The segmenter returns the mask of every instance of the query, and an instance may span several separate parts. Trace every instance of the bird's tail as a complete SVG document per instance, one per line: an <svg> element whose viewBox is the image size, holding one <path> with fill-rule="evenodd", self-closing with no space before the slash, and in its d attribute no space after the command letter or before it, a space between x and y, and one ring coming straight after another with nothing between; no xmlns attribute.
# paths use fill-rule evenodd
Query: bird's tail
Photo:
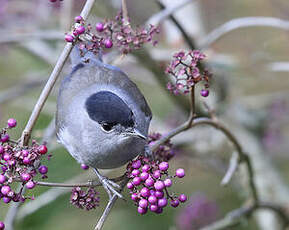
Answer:
<svg viewBox="0 0 289 230"><path fill-rule="evenodd" d="M70 59L72 66L76 66L77 64L81 63L83 59L95 59L102 62L102 50L100 49L97 55L92 52L93 51L88 51L85 49L84 49L81 51L79 47L79 44L76 44L72 50L70 55ZM83 54L85 55L82 55Z"/></svg>

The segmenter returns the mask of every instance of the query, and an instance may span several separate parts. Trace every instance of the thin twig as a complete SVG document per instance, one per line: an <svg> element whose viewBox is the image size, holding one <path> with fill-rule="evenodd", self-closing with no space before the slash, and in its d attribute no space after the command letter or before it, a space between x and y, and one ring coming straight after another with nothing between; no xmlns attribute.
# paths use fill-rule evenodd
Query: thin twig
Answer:
<svg viewBox="0 0 289 230"><path fill-rule="evenodd" d="M229 166L229 167L226 173L221 182L222 187L223 186L227 185L230 181L231 179L238 167L239 159L238 154L235 152L234 151L230 159Z"/></svg>
<svg viewBox="0 0 289 230"><path fill-rule="evenodd" d="M124 20L123 24L125 25L129 25L130 24L129 19L128 13L126 0L122 0L122 15Z"/></svg>
<svg viewBox="0 0 289 230"><path fill-rule="evenodd" d="M26 145L27 145L33 128L47 99L64 65L74 45L73 43L67 43L64 48L47 82L34 108L27 124L24 130L23 131L21 139L21 144L25 146ZM80 15L85 19L87 18L92 8L95 1L96 0L87 0L83 9Z"/></svg>
<svg viewBox="0 0 289 230"><path fill-rule="evenodd" d="M115 193L109 201L105 209L97 223L94 230L101 230L107 218L110 213L110 212L118 198L118 197ZM121 187L121 192L127 183L129 179L129 178L126 177L121 183L120 185Z"/></svg>

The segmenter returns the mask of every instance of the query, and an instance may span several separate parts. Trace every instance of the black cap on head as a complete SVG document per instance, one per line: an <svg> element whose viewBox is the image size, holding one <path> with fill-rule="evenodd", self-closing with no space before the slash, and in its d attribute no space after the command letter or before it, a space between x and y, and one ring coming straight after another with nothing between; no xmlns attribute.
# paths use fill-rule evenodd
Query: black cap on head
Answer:
<svg viewBox="0 0 289 230"><path fill-rule="evenodd" d="M133 113L131 110L123 100L115 94L111 92L107 91L100 91L100 92L93 94L87 99L85 103L85 107L90 118L95 121L101 124L104 123L115 125L119 124L125 127L134 127L134 120Z"/></svg>

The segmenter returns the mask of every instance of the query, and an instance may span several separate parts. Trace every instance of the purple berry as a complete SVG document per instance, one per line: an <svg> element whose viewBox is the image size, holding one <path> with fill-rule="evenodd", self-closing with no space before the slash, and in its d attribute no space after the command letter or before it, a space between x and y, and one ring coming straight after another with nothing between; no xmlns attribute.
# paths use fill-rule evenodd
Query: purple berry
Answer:
<svg viewBox="0 0 289 230"><path fill-rule="evenodd" d="M160 207L159 206L155 213L160 214L163 212L163 209Z"/></svg>
<svg viewBox="0 0 289 230"><path fill-rule="evenodd" d="M184 203L185 202L187 201L187 196L184 194L180 194L178 198L180 202Z"/></svg>
<svg viewBox="0 0 289 230"><path fill-rule="evenodd" d="M4 185L1 189L1 191L2 195L7 196L5 195L9 195L8 194L11 190L10 186L6 185Z"/></svg>
<svg viewBox="0 0 289 230"><path fill-rule="evenodd" d="M167 199L166 198L162 198L158 200L158 206L162 208L166 206L167 206Z"/></svg>
<svg viewBox="0 0 289 230"><path fill-rule="evenodd" d="M43 165L41 165L38 169L39 173L44 175L45 174L49 171L48 170L47 166Z"/></svg>
<svg viewBox="0 0 289 230"><path fill-rule="evenodd" d="M84 170L88 170L89 168L89 166L85 164L81 164L81 168Z"/></svg>
<svg viewBox="0 0 289 230"><path fill-rule="evenodd" d="M76 23L78 23L82 21L84 19L80 16L76 16L74 19Z"/></svg>
<svg viewBox="0 0 289 230"><path fill-rule="evenodd" d="M75 30L76 34L79 35L83 34L85 31L85 27L83 26L78 26Z"/></svg>
<svg viewBox="0 0 289 230"><path fill-rule="evenodd" d="M133 185L137 186L141 184L141 180L140 177L137 177L133 178L133 182L132 180Z"/></svg>
<svg viewBox="0 0 289 230"><path fill-rule="evenodd" d="M7 134L3 134L5 135L1 135L1 139L0 140L2 143L7 142L10 140L10 136Z"/></svg>
<svg viewBox="0 0 289 230"><path fill-rule="evenodd" d="M31 179L31 175L27 173L22 173L20 176L22 180L23 181L27 182L28 181Z"/></svg>
<svg viewBox="0 0 289 230"><path fill-rule="evenodd" d="M0 174L0 184L2 184L6 181L6 177L2 174Z"/></svg>
<svg viewBox="0 0 289 230"><path fill-rule="evenodd" d="M131 199L134 201L137 201L139 198L137 194L138 193L134 193L131 195Z"/></svg>
<svg viewBox="0 0 289 230"><path fill-rule="evenodd" d="M150 167L148 164L146 164L142 167L142 171L145 172L149 171Z"/></svg>
<svg viewBox="0 0 289 230"><path fill-rule="evenodd" d="M143 187L140 192L141 196L145 197L149 197L150 195L150 191L147 187Z"/></svg>
<svg viewBox="0 0 289 230"><path fill-rule="evenodd" d="M162 171L166 171L169 167L169 166L168 162L161 162L159 165L159 169Z"/></svg>
<svg viewBox="0 0 289 230"><path fill-rule="evenodd" d="M164 189L165 187L165 186L164 182L159 180L160 181L156 181L154 184L154 188L159 191Z"/></svg>
<svg viewBox="0 0 289 230"><path fill-rule="evenodd" d="M164 196L164 192L162 191L156 191L155 194L156 197L159 198L163 198Z"/></svg>
<svg viewBox="0 0 289 230"><path fill-rule="evenodd" d="M112 40L107 38L107 39L104 40L104 44L105 48L110 48L114 45L113 44Z"/></svg>
<svg viewBox="0 0 289 230"><path fill-rule="evenodd" d="M65 37L65 41L68 42L73 42L74 41L74 37L70 34L66 34Z"/></svg>
<svg viewBox="0 0 289 230"><path fill-rule="evenodd" d="M156 196L152 195L151 196L150 195L148 199L149 203L154 204L158 201L157 200Z"/></svg>
<svg viewBox="0 0 289 230"><path fill-rule="evenodd" d="M200 93L202 95L200 96L207 97L209 94L209 90L203 89L202 89Z"/></svg>
<svg viewBox="0 0 289 230"><path fill-rule="evenodd" d="M141 172L137 169L133 169L135 170L132 170L131 175L135 177L139 175L140 173Z"/></svg>
<svg viewBox="0 0 289 230"><path fill-rule="evenodd" d="M8 118L7 124L9 128L13 128L17 126L17 122L14 118L10 118L9 120Z"/></svg>
<svg viewBox="0 0 289 230"><path fill-rule="evenodd" d="M0 154L3 154L4 152L4 147L0 145Z"/></svg>
<svg viewBox="0 0 289 230"><path fill-rule="evenodd" d="M23 159L23 163L26 164L26 165L31 163L30 159L28 157L24 157Z"/></svg>
<svg viewBox="0 0 289 230"><path fill-rule="evenodd" d="M135 188L134 187L133 183L129 182L127 184L127 188L131 190L131 189Z"/></svg>
<svg viewBox="0 0 289 230"><path fill-rule="evenodd" d="M171 187L172 185L172 181L171 180L167 178L167 179L164 180L165 187Z"/></svg>
<svg viewBox="0 0 289 230"><path fill-rule="evenodd" d="M149 175L147 172L142 172L140 175L141 180L144 181L147 179L148 179Z"/></svg>
<svg viewBox="0 0 289 230"><path fill-rule="evenodd" d="M172 200L170 203L172 207L178 207L179 203L179 201L177 200Z"/></svg>
<svg viewBox="0 0 289 230"><path fill-rule="evenodd" d="M146 208L138 207L138 213L142 214L142 215L146 213L147 211L147 209Z"/></svg>
<svg viewBox="0 0 289 230"><path fill-rule="evenodd" d="M28 181L26 184L27 189L32 189L37 185L32 181Z"/></svg>
<svg viewBox="0 0 289 230"><path fill-rule="evenodd" d="M132 164L132 167L135 169L139 169L141 166L141 161L140 160L136 160L138 161L134 161Z"/></svg>
<svg viewBox="0 0 289 230"><path fill-rule="evenodd" d="M27 150L22 150L21 153L23 157L27 157L29 155L29 151Z"/></svg>
<svg viewBox="0 0 289 230"><path fill-rule="evenodd" d="M104 26L103 23L99 22L96 24L96 29L98 32L102 32L104 30Z"/></svg>
<svg viewBox="0 0 289 230"><path fill-rule="evenodd" d="M150 187L154 185L154 181L150 176L147 180L146 178L145 185L149 187Z"/></svg>
<svg viewBox="0 0 289 230"><path fill-rule="evenodd" d="M0 222L0 230L4 230L5 229L5 225L1 220Z"/></svg>
<svg viewBox="0 0 289 230"><path fill-rule="evenodd" d="M158 170L157 170L153 172L153 177L157 179L161 177L161 172Z"/></svg>
<svg viewBox="0 0 289 230"><path fill-rule="evenodd" d="M6 161L12 160L11 159L11 155L7 154L4 154L3 156L3 160Z"/></svg>
<svg viewBox="0 0 289 230"><path fill-rule="evenodd" d="M11 199L10 197L5 197L7 196L3 197L3 202L7 204L10 203Z"/></svg>
<svg viewBox="0 0 289 230"><path fill-rule="evenodd" d="M148 207L148 201L145 199L141 199L138 204L139 204L139 207L144 208L144 209Z"/></svg>
<svg viewBox="0 0 289 230"><path fill-rule="evenodd" d="M180 168L176 170L176 176L180 178L183 178L185 176L185 172L184 169Z"/></svg>
<svg viewBox="0 0 289 230"><path fill-rule="evenodd" d="M150 205L150 209L152 212L156 212L158 210L158 206L156 205Z"/></svg>
<svg viewBox="0 0 289 230"><path fill-rule="evenodd" d="M47 145L40 145L38 148L38 152L42 155L46 154L48 150L46 146Z"/></svg>

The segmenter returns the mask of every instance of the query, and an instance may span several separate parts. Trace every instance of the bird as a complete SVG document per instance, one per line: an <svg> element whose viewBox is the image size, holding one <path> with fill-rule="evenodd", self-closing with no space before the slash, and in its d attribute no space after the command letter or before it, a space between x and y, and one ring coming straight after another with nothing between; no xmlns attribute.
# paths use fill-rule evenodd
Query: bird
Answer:
<svg viewBox="0 0 289 230"><path fill-rule="evenodd" d="M84 164L93 168L98 178L111 199L114 194L121 198L123 198L119 191L120 187L117 183L100 174L99 169L113 169L122 166L139 155L145 153L147 148L148 131L152 115L151 110L143 95L136 85L120 68L104 63L102 60L101 52L97 55L90 51L86 51L81 53L79 48L75 46L70 54L71 64L71 71L61 82L57 99L56 120L56 135L58 140L66 149L80 164Z"/></svg>

